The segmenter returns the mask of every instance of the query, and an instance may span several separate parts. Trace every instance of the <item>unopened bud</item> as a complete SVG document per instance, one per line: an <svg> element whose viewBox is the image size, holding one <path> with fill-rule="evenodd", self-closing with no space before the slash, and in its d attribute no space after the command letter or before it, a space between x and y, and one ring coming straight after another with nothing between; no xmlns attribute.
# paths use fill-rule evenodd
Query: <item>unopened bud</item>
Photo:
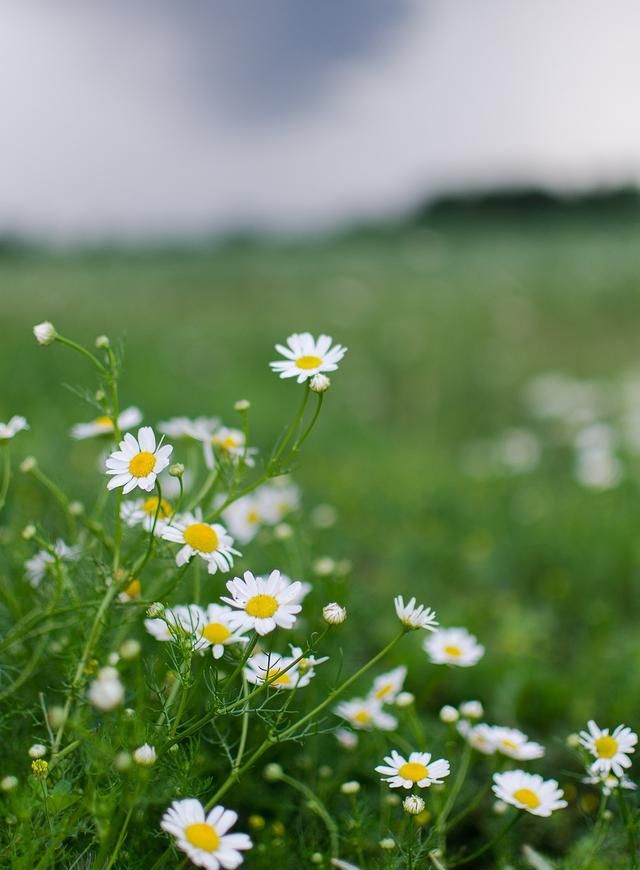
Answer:
<svg viewBox="0 0 640 870"><path fill-rule="evenodd" d="M79 501L73 501L69 503L69 513L73 516L79 516L83 514L85 510L83 503Z"/></svg>
<svg viewBox="0 0 640 870"><path fill-rule="evenodd" d="M175 463L170 466L169 471L170 476L180 478L184 475L185 471L185 466L181 463Z"/></svg>
<svg viewBox="0 0 640 870"><path fill-rule="evenodd" d="M35 469L37 465L37 461L35 457L31 456L26 456L22 461L19 466L20 470L24 473L30 473Z"/></svg>
<svg viewBox="0 0 640 870"><path fill-rule="evenodd" d="M322 611L324 620L330 625L335 625L343 623L346 619L347 615L346 609L335 602L333 602L326 605Z"/></svg>
<svg viewBox="0 0 640 870"><path fill-rule="evenodd" d="M411 815L417 815L424 811L425 807L425 801L419 795L408 795L403 802L403 808L405 812Z"/></svg>
<svg viewBox="0 0 640 870"><path fill-rule="evenodd" d="M450 705L445 705L440 709L439 717L441 721L447 724L452 724L458 721L459 717L459 713L457 709Z"/></svg>
<svg viewBox="0 0 640 870"><path fill-rule="evenodd" d="M322 393L326 391L330 388L331 384L330 378L322 373L318 373L311 378L309 385L312 391L318 393Z"/></svg>
<svg viewBox="0 0 640 870"><path fill-rule="evenodd" d="M151 618L156 618L164 616L165 609L164 605L160 602L154 602L147 607L146 615Z"/></svg>
<svg viewBox="0 0 640 870"><path fill-rule="evenodd" d="M470 719L481 719L484 714L484 708L480 701L474 700L461 703L459 709L461 715Z"/></svg>
<svg viewBox="0 0 640 870"><path fill-rule="evenodd" d="M40 323L33 327L33 332L35 337L39 344L45 346L51 344L57 336L55 328L51 322L46 321L41 323Z"/></svg>
<svg viewBox="0 0 640 870"><path fill-rule="evenodd" d="M264 769L263 774L265 779L270 782L274 782L280 780L284 773L283 768L279 764L275 763L269 763Z"/></svg>
<svg viewBox="0 0 640 870"><path fill-rule="evenodd" d="M99 335L95 340L95 345L97 349L107 349L110 347L110 343L109 338L105 335Z"/></svg>
<svg viewBox="0 0 640 870"><path fill-rule="evenodd" d="M18 784L18 778L11 775L3 777L0 781L0 789L6 792L12 791Z"/></svg>
<svg viewBox="0 0 640 870"><path fill-rule="evenodd" d="M293 529L289 524L285 523L280 523L274 527L274 536L277 540L282 541L290 539L293 535Z"/></svg>
<svg viewBox="0 0 640 870"><path fill-rule="evenodd" d="M32 771L33 775L36 780L43 781L47 778L49 770L48 762L42 759L37 759L32 761Z"/></svg>
<svg viewBox="0 0 640 870"><path fill-rule="evenodd" d="M359 792L361 787L359 782L355 781L347 781L340 786L340 790L343 794L348 795L354 795Z"/></svg>
<svg viewBox="0 0 640 870"><path fill-rule="evenodd" d="M32 539L36 534L36 527L32 524L28 524L23 530L21 534L23 539L28 541Z"/></svg>
<svg viewBox="0 0 640 870"><path fill-rule="evenodd" d="M234 410L238 412L244 412L248 411L251 406L250 400L243 399L235 402L234 406Z"/></svg>

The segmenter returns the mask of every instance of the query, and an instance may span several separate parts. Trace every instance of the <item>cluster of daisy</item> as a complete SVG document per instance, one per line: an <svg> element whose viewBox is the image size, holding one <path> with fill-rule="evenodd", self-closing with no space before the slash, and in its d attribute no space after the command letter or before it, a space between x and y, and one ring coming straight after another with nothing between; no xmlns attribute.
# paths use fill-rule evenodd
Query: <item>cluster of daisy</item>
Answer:
<svg viewBox="0 0 640 870"><path fill-rule="evenodd" d="M335 707L335 713L348 722L353 729L360 731L365 730L395 731L399 720L384 708L396 705L403 706L406 700L404 696L413 697L402 691L407 673L406 666L399 666L388 672L375 677L369 693L364 697L351 699L340 703ZM345 729L339 729L336 735L340 743L347 748L353 748L357 742L357 736Z"/></svg>
<svg viewBox="0 0 640 870"><path fill-rule="evenodd" d="M618 725L611 733L609 728L602 729L593 720L589 720L586 730L580 731L576 743L585 750L588 756L587 767L588 776L584 778L583 782L600 786L606 795L618 788L634 791L638 786L628 778L627 772L633 763L629 756L634 753L638 740L638 735L625 725Z"/></svg>

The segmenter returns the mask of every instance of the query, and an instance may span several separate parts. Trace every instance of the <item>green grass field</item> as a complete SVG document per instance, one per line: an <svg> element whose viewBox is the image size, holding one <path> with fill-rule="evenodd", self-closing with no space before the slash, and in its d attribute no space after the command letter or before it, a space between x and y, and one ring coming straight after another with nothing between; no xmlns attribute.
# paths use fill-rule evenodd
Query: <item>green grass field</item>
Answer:
<svg viewBox="0 0 640 870"><path fill-rule="evenodd" d="M433 716L442 704L478 697L484 702L487 721L517 725L548 746L547 768L563 771L570 765L562 741L593 716L600 724L640 726L640 633L639 462L625 455L625 478L618 487L600 493L575 482L570 450L543 445L541 463L529 473L472 477L465 470L469 444L496 437L508 427L534 427L523 393L531 376L550 371L614 382L640 367L640 222L616 217L582 220L559 217L548 221L480 224L458 221L293 243L241 242L205 247L48 253L9 251L0 254L0 300L2 325L0 419L24 413L32 428L11 446L16 459L33 453L50 476L88 505L103 482L95 464L95 443L74 444L66 435L71 423L96 416L64 383L90 387L92 374L61 348L38 348L31 334L32 324L48 318L66 335L90 345L98 333L125 340L122 403L140 405L149 424L174 415L219 415L233 423L235 399L251 399L253 443L267 451L297 400L296 385L270 373L273 345L295 331L327 332L349 348L295 474L304 491L305 506L328 502L338 509L336 530L315 535L313 555L352 560L353 574L337 592L350 607L352 631L342 636L348 662L357 662L388 636L393 594L414 594L437 609L442 625L465 625L487 646L484 660L471 670L426 667L419 643L410 637L394 660L409 662L408 687ZM17 475L17 495L0 521L24 524L46 503L37 485ZM538 834L550 851L566 848L569 822L559 818ZM62 529L61 519L52 511L50 530Z"/></svg>

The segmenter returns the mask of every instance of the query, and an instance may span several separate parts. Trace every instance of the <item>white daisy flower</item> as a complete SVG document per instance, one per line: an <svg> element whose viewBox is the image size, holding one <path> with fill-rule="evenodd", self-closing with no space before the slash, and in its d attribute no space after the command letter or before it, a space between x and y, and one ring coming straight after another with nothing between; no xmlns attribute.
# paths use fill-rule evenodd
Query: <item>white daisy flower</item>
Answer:
<svg viewBox="0 0 640 870"><path fill-rule="evenodd" d="M202 652L210 648L214 658L219 659L223 656L225 647L239 643L245 644L249 639L242 634L242 629L237 628L234 623L234 611L230 608L219 604L213 603L204 608L197 608L198 623L196 629L196 635L198 639L194 648Z"/></svg>
<svg viewBox="0 0 640 870"><path fill-rule="evenodd" d="M171 504L166 499L162 499L158 511L158 496L152 495L145 499L129 500L122 503L120 511L120 515L123 522L130 527L142 525L143 529L148 532L152 530L157 511L157 519L155 527L155 534L160 535L173 511Z"/></svg>
<svg viewBox="0 0 640 870"><path fill-rule="evenodd" d="M275 480L271 483L263 485L256 490L256 497L260 511L266 523L274 525L280 522L289 514L299 509L300 505L300 490L286 475L281 478Z"/></svg>
<svg viewBox="0 0 640 870"><path fill-rule="evenodd" d="M402 689L407 672L406 666L400 666L392 670L375 678L370 695L380 701L387 704L392 704Z"/></svg>
<svg viewBox="0 0 640 870"><path fill-rule="evenodd" d="M347 349L340 345L332 345L333 338L326 335L320 335L316 341L310 333L293 334L287 338L287 346L276 344L276 350L286 359L275 361L270 363L272 370L279 373L281 378L287 378L296 377L298 383L302 383L319 372L328 372L336 370Z"/></svg>
<svg viewBox="0 0 640 870"><path fill-rule="evenodd" d="M249 494L238 499L230 504L224 511L222 516L232 536L241 544L247 544L254 538L265 519L260 502L255 494Z"/></svg>
<svg viewBox="0 0 640 870"><path fill-rule="evenodd" d="M494 774L492 790L498 799L534 815L544 817L550 816L552 812L567 806L567 801L562 799L564 792L559 788L556 780L544 780L540 775L532 774L519 770L514 770Z"/></svg>
<svg viewBox="0 0 640 870"><path fill-rule="evenodd" d="M6 423L0 423L0 444L14 438L18 432L29 429L29 426L26 419L22 416L14 416Z"/></svg>
<svg viewBox="0 0 640 870"><path fill-rule="evenodd" d="M497 751L511 758L518 760L531 760L544 756L545 750L543 746L533 741L529 741L527 735L517 729L509 728L501 726L492 726L492 738Z"/></svg>
<svg viewBox="0 0 640 870"><path fill-rule="evenodd" d="M590 765L590 771L593 775L600 773L607 774L611 772L619 778L624 777L624 770L631 766L629 755L635 751L635 747L638 741L638 735L625 725L618 725L610 735L609 729L600 729L592 719L587 724L588 731L580 731L580 742L593 756L596 760Z"/></svg>
<svg viewBox="0 0 640 870"><path fill-rule="evenodd" d="M317 657L313 655L305 655L303 648L290 644L289 645L291 652L291 658L294 660L299 659L297 666L301 672L310 672L313 677L315 674L314 668L321 664L322 664L329 660L329 656Z"/></svg>
<svg viewBox="0 0 640 870"><path fill-rule="evenodd" d="M601 773L597 775L582 778L582 783L596 785L602 788L603 794L607 796L611 795L616 789L635 790L638 788L636 783L625 777L619 778L610 773L607 774Z"/></svg>
<svg viewBox="0 0 640 870"><path fill-rule="evenodd" d="M79 440L107 435L111 435L114 430L112 418L108 416L101 416L87 423L78 423L73 426L70 433L74 439ZM143 418L142 412L136 406L132 406L123 410L118 417L118 428L123 432L131 429L140 424Z"/></svg>
<svg viewBox="0 0 640 870"><path fill-rule="evenodd" d="M409 789L415 787L424 788L434 784L442 784L443 778L448 776L450 772L449 762L443 759L439 759L432 762L430 753L412 752L407 759L400 755L396 750L392 750L391 755L384 758L385 764L375 767L376 772L383 774L382 781L387 782L391 788L402 788Z"/></svg>
<svg viewBox="0 0 640 870"><path fill-rule="evenodd" d="M220 427L220 422L219 418L198 417L193 419L187 417L179 416L159 423L158 426L159 431L174 439L182 439L205 440L209 438Z"/></svg>
<svg viewBox="0 0 640 870"><path fill-rule="evenodd" d="M176 555L176 562L177 566L183 566L196 554L208 564L208 573L215 574L218 570L225 573L233 567L233 557L241 555L233 546L233 539L222 525L204 523L200 508L193 513L187 513L174 517L170 524L165 525L162 531L162 539L183 545Z"/></svg>
<svg viewBox="0 0 640 870"><path fill-rule="evenodd" d="M465 740L476 750L486 755L493 755L496 751L496 747L493 728L489 724L481 723L473 726L466 720L461 720L456 726L458 731Z"/></svg>
<svg viewBox="0 0 640 870"><path fill-rule="evenodd" d="M109 490L122 486L124 495L137 487L145 491L150 491L154 488L157 475L169 465L169 457L173 449L171 445L157 446L155 435L151 427L141 427L138 431L138 439L127 432L119 445L120 449L111 453L106 461L107 475L113 475L107 484Z"/></svg>
<svg viewBox="0 0 640 870"><path fill-rule="evenodd" d="M303 671L298 664L293 664L296 658L282 656L275 654L257 653L249 658L244 673L247 681L255 685L260 685L268 681L270 686L276 689L286 689L290 690L307 686L310 682L314 675L313 668L308 668Z"/></svg>
<svg viewBox="0 0 640 870"><path fill-rule="evenodd" d="M415 597L412 597L406 605L405 604L402 596L397 596L394 600L395 609L399 620L403 625L412 630L424 629L428 631L434 631L438 625L435 611L423 605L417 605Z"/></svg>
<svg viewBox="0 0 640 870"><path fill-rule="evenodd" d="M244 462L247 467L255 467L254 457L258 450L252 447L246 447L246 437L242 430L225 427L221 427L212 434L198 439L203 442L203 448L205 464L209 470L215 467L216 452L224 458L236 463L244 456Z"/></svg>
<svg viewBox="0 0 640 870"><path fill-rule="evenodd" d="M436 664L446 664L464 667L474 666L484 655L484 647L478 643L476 638L464 628L447 628L437 630L424 641L423 647L432 662Z"/></svg>
<svg viewBox="0 0 640 870"><path fill-rule="evenodd" d="M193 636L195 646L198 627L201 623L201 609L196 605L176 605L163 611L163 617L145 619L144 624L148 632L159 641L167 642L176 640L187 635Z"/></svg>
<svg viewBox="0 0 640 870"><path fill-rule="evenodd" d="M113 667L105 667L98 670L97 678L90 683L87 695L89 701L96 708L106 712L113 710L123 702L125 693L117 670Z"/></svg>
<svg viewBox="0 0 640 870"><path fill-rule="evenodd" d="M242 852L253 847L249 835L242 833L227 833L238 819L237 813L218 805L207 814L200 801L190 798L173 802L162 818L161 828L175 837L177 847L186 854L194 865L212 870L235 870L244 860Z"/></svg>
<svg viewBox="0 0 640 870"><path fill-rule="evenodd" d="M396 729L398 723L396 718L383 710L382 702L374 698L369 697L364 699L356 698L339 703L334 710L336 714L349 722L354 729L361 730L370 730L377 729L385 731L392 731Z"/></svg>
<svg viewBox="0 0 640 870"><path fill-rule="evenodd" d="M40 584L45 574L56 561L56 557L63 561L76 561L80 556L81 551L80 547L69 547L62 539L58 539L52 548L56 556L46 550L40 550L25 562L25 570L29 583L33 588L37 588Z"/></svg>
<svg viewBox="0 0 640 870"><path fill-rule="evenodd" d="M244 572L243 579L237 577L225 584L232 598L222 596L223 601L238 610L235 620L241 627L254 630L260 635L265 635L271 632L277 627L288 629L292 628L295 622L296 616L301 610L301 605L297 603L301 590L301 584L298 580L292 583L277 570L273 570L267 579L254 575L248 571Z"/></svg>

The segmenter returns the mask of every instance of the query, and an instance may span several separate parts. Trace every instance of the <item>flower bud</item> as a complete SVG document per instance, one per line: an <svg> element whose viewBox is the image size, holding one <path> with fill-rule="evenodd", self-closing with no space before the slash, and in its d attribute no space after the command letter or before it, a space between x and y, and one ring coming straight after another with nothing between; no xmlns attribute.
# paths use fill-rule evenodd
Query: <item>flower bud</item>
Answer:
<svg viewBox="0 0 640 870"><path fill-rule="evenodd" d="M481 719L484 714L484 708L480 701L474 700L461 703L459 709L460 714L465 717L471 719Z"/></svg>
<svg viewBox="0 0 640 870"><path fill-rule="evenodd" d="M22 461L19 466L20 470L24 473L30 473L35 469L37 465L37 461L35 457L31 456L26 456Z"/></svg>
<svg viewBox="0 0 640 870"><path fill-rule="evenodd" d="M107 349L110 347L110 343L109 338L105 335L98 335L95 340L95 345L97 349Z"/></svg>
<svg viewBox="0 0 640 870"><path fill-rule="evenodd" d="M82 502L75 500L69 503L69 513L73 516L80 516L85 512L85 508Z"/></svg>
<svg viewBox="0 0 640 870"><path fill-rule="evenodd" d="M55 328L52 323L46 321L33 326L33 333L39 344L45 346L51 344L56 339L57 335Z"/></svg>
<svg viewBox="0 0 640 870"><path fill-rule="evenodd" d="M170 466L169 471L169 475L173 477L180 478L184 475L185 471L185 466L181 463L175 463Z"/></svg>
<svg viewBox="0 0 640 870"><path fill-rule="evenodd" d="M412 693L407 691L404 691L399 693L395 700L395 703L397 707L403 708L411 706L415 702L415 697Z"/></svg>
<svg viewBox="0 0 640 870"><path fill-rule="evenodd" d="M396 847L396 843L394 839L390 837L386 838L383 838L379 843L380 848L384 850L392 850Z"/></svg>
<svg viewBox="0 0 640 870"><path fill-rule="evenodd" d="M309 386L312 391L318 393L324 393L330 388L331 382L329 377L321 373L318 373L310 379Z"/></svg>
<svg viewBox="0 0 640 870"><path fill-rule="evenodd" d="M156 762L157 757L155 748L147 743L145 743L136 749L133 754L133 759L137 765L145 767L152 767Z"/></svg>
<svg viewBox="0 0 640 870"><path fill-rule="evenodd" d="M65 712L63 706L56 705L48 708L47 716L49 724L53 730L57 730L62 724L65 719Z"/></svg>
<svg viewBox="0 0 640 870"><path fill-rule="evenodd" d="M234 410L238 412L244 412L248 411L251 406L249 400L243 399L235 402L234 406Z"/></svg>
<svg viewBox="0 0 640 870"><path fill-rule="evenodd" d="M343 794L348 795L354 795L359 792L361 787L359 782L355 781L347 781L340 786L340 790Z"/></svg>
<svg viewBox="0 0 640 870"><path fill-rule="evenodd" d="M496 800L494 803L492 808L494 813L498 815L502 815L506 813L509 808L508 804L501 800Z"/></svg>
<svg viewBox="0 0 640 870"><path fill-rule="evenodd" d="M47 748L42 744L35 743L31 746L28 751L30 758L34 759L38 759L44 757L47 753Z"/></svg>
<svg viewBox="0 0 640 870"><path fill-rule="evenodd" d="M343 623L346 619L347 615L346 609L335 602L333 602L326 605L322 610L324 621L331 625L335 625Z"/></svg>
<svg viewBox="0 0 640 870"><path fill-rule="evenodd" d="M580 744L580 736L576 733L572 733L567 736L566 741L566 745L570 748L577 748Z"/></svg>
<svg viewBox="0 0 640 870"><path fill-rule="evenodd" d="M459 717L458 710L454 707L450 705L445 705L440 709L439 717L441 721L447 724L452 724L458 721Z"/></svg>
<svg viewBox="0 0 640 870"><path fill-rule="evenodd" d="M425 807L425 801L419 795L408 795L403 802L403 810L410 815L417 815L424 811Z"/></svg>
<svg viewBox="0 0 640 870"><path fill-rule="evenodd" d="M290 539L293 535L293 529L289 524L285 523L280 523L274 527L274 536L277 540L282 541Z"/></svg>
<svg viewBox="0 0 640 870"><path fill-rule="evenodd" d="M119 771L123 772L130 768L132 762L131 755L127 752L122 751L117 753L114 757L113 762L114 767Z"/></svg>
<svg viewBox="0 0 640 870"><path fill-rule="evenodd" d="M0 789L6 792L12 791L18 784L18 778L11 775L3 777L0 781Z"/></svg>
<svg viewBox="0 0 640 870"><path fill-rule="evenodd" d="M131 638L124 641L119 648L119 654L123 660L128 661L135 659L140 654L141 648L140 642L135 639Z"/></svg>
<svg viewBox="0 0 640 870"><path fill-rule="evenodd" d="M151 618L156 618L164 616L165 609L164 605L160 602L154 602L147 608L146 615Z"/></svg>
<svg viewBox="0 0 640 870"><path fill-rule="evenodd" d="M29 524L23 529L22 534L22 538L27 541L32 539L36 533L36 528L33 524Z"/></svg>
<svg viewBox="0 0 640 870"><path fill-rule="evenodd" d="M321 557L315 560L312 566L313 572L318 576L328 576L334 573L336 566L335 562L331 557L325 556L326 557Z"/></svg>
<svg viewBox="0 0 640 870"><path fill-rule="evenodd" d="M43 781L47 778L49 771L49 767L48 762L42 759L37 759L32 761L32 771L33 775L36 780Z"/></svg>
<svg viewBox="0 0 640 870"><path fill-rule="evenodd" d="M280 780L284 773L283 769L280 764L275 763L271 763L265 766L263 773L265 779L270 782L274 782Z"/></svg>

